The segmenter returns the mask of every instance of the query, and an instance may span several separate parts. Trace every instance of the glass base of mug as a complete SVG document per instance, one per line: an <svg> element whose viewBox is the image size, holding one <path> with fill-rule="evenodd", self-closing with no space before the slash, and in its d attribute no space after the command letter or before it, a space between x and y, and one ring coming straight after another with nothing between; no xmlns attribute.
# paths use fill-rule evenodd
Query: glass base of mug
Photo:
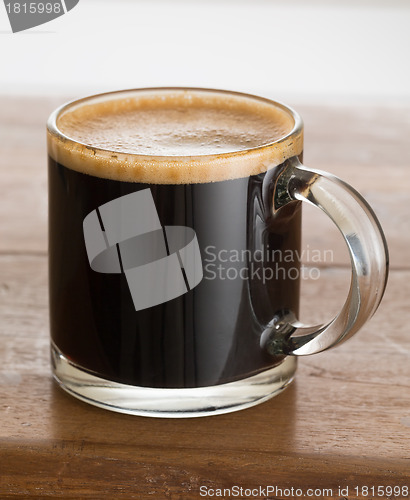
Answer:
<svg viewBox="0 0 410 500"><path fill-rule="evenodd" d="M253 376L233 382L208 387L173 389L151 388L134 386L115 382L92 375L70 361L52 343L51 352L54 376L60 386L66 391L79 399L96 406L118 412L142 416L176 418L197 417L223 414L251 407L268 400L282 392L293 379L296 369L297 362L296 357L288 357L279 365Z"/></svg>

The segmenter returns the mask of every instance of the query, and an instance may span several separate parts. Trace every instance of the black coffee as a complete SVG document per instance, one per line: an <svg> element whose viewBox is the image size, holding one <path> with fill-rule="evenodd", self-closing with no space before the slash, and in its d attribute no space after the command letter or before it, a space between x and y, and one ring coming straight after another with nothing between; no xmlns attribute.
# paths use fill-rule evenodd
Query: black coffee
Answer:
<svg viewBox="0 0 410 500"><path fill-rule="evenodd" d="M209 103L176 103L174 97L162 107L149 101L139 105L134 114L127 108L111 105L97 113L97 107L68 120L60 125L64 132L78 141L88 134L89 146L75 147L50 137L49 180L49 235L51 336L56 346L69 360L84 369L104 378L138 386L165 388L199 387L234 381L275 366L283 359L269 355L261 344L261 334L275 314L291 311L298 314L299 286L297 253L300 249L301 203L290 203L273 216L271 206L274 181L281 168L278 158L302 152L287 143L270 152L260 146L266 143L267 128L258 141L258 121L263 114L264 131L270 121L276 125L276 133L272 132L272 140L286 133L286 121L277 109L269 118L268 111L258 112L221 100L216 103L209 118ZM158 234L175 226L192 228L196 235L202 260L203 277L196 286L190 287L186 268L183 274L188 291L170 300L138 310L124 271L127 258L121 243L114 248L121 268L115 272L99 272L92 268L84 236L84 219L94 211L104 231L101 206L126 195L148 189L151 193L161 227ZM142 157L124 157L124 153L139 154L132 139L146 148L152 144L164 157L150 158L141 145ZM203 151L209 156L181 158L184 133L186 138L184 154L201 153L201 126L207 138ZM243 115L240 130L231 130L239 112ZM160 112L149 122L147 117L154 108ZM145 114L145 130L141 132L140 114ZM141 282L141 293L153 283ZM228 129L232 132L229 141L223 141ZM171 128L173 122L180 123L180 131ZM217 137L221 147L209 145ZM252 152L239 153L246 147L254 148ZM159 249L152 247L152 262ZM246 122L254 123L246 135ZM222 149L222 162L215 156ZM155 136L155 125L161 131Z"/></svg>

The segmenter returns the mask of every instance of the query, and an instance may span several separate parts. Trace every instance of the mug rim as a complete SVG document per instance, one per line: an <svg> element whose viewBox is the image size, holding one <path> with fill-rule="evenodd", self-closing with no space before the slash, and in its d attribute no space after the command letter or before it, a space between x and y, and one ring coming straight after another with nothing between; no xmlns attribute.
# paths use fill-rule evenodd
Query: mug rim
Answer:
<svg viewBox="0 0 410 500"><path fill-rule="evenodd" d="M193 87L167 86L165 87L148 87L124 89L93 94L77 99L71 100L57 107L50 115L47 121L47 131L57 139L65 143L82 146L88 149L92 149L95 155L106 155L112 153L129 157L145 159L178 161L182 161L188 158L192 160L196 159L201 160L205 159L210 160L220 158L229 158L249 153L256 152L268 149L273 146L275 147L288 140L295 135L301 134L303 130L303 121L299 113L289 106L279 101L244 92L227 90L214 88ZM67 135L58 127L57 122L60 117L66 112L73 109L78 108L88 103L97 103L105 100L111 96L115 96L148 92L157 93L173 91L180 92L187 91L229 95L235 97L258 101L280 109L293 119L293 126L291 130L278 139L253 147L245 148L237 151L223 152L201 155L170 155L146 154L134 153L103 148L84 143Z"/></svg>

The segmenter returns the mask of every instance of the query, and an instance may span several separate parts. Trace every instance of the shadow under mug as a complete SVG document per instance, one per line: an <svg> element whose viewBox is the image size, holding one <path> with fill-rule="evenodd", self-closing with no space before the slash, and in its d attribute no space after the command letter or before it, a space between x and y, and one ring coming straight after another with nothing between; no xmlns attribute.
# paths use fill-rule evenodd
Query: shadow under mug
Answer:
<svg viewBox="0 0 410 500"><path fill-rule="evenodd" d="M282 391L294 377L297 356L317 353L347 340L373 315L381 300L387 280L388 256L384 234L371 208L353 188L330 174L302 166L303 126L299 114L283 104L242 93L203 89L161 88L114 92L86 98L62 106L50 116L48 124L49 180L49 238L50 320L54 377L61 387L78 398L100 407L131 414L162 417L202 416L239 410L265 401ZM193 156L157 156L132 154L119 148L108 150L73 139L62 124L67 117L107 110L132 110L156 108L159 101L187 109L195 105L272 113L290 126L279 140L239 151ZM350 254L352 269L350 291L341 312L326 325L306 326L298 321L300 275L301 201L316 205L330 217L342 234Z"/></svg>

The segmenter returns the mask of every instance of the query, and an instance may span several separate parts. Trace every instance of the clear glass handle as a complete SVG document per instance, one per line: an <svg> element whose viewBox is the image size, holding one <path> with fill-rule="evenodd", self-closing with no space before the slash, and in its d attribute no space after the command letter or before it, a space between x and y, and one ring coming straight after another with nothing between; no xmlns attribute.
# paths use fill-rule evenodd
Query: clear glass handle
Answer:
<svg viewBox="0 0 410 500"><path fill-rule="evenodd" d="M376 310L383 296L388 276L388 249L382 229L373 211L361 195L350 186L333 175L304 167L295 156L286 161L283 169L276 178L273 199L273 212L279 211L285 204L297 200L305 201L323 210L333 221L341 232L347 245L351 260L352 272L350 288L347 299L340 313L328 324L309 327L302 324L292 314L274 317L269 326L269 334L263 336L269 339L265 345L269 352L298 355L304 355L316 353L332 347L348 339L360 329Z"/></svg>

